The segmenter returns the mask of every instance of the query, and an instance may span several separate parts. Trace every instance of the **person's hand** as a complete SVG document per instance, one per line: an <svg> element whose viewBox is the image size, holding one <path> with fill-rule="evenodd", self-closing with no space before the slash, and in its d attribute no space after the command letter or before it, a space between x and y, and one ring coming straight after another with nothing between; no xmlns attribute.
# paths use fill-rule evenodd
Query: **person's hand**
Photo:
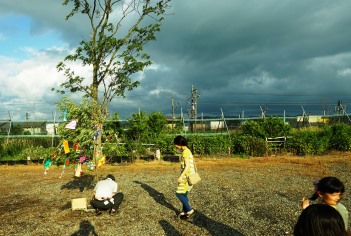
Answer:
<svg viewBox="0 0 351 236"><path fill-rule="evenodd" d="M303 196L301 203L302 210L303 209L304 209L310 205L310 200L309 199L305 199Z"/></svg>
<svg viewBox="0 0 351 236"><path fill-rule="evenodd" d="M180 176L177 181L179 183L183 182L184 181L182 177L183 176Z"/></svg>

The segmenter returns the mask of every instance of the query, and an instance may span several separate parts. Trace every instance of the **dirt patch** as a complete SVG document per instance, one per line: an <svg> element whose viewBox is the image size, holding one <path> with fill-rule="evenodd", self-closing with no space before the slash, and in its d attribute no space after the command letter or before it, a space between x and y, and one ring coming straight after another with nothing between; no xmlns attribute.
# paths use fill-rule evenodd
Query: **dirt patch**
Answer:
<svg viewBox="0 0 351 236"><path fill-rule="evenodd" d="M98 170L101 177L112 172L116 177L120 191L124 193L125 198L117 215L111 216L107 213L97 217L91 212L71 211L71 199L84 197L91 199L94 182L94 173L88 172L78 179L73 176L74 167L66 169L63 177L59 178L62 167L52 166L47 175L43 175L43 165L35 165L0 166L0 216L0 235L271 235L290 235L300 212L300 201L303 196L309 196L313 189L312 181L327 175L338 176L346 185L346 193L342 201L346 207L350 208L351 200L349 192L351 188L351 163L350 152L320 157L277 157L244 159L230 158L197 158L197 167L203 180L189 193L190 204L197 210L195 215L190 221L183 221L173 217L179 212L180 204L175 195L176 182L179 171L178 163L167 161L140 161L127 165L105 165Z"/></svg>

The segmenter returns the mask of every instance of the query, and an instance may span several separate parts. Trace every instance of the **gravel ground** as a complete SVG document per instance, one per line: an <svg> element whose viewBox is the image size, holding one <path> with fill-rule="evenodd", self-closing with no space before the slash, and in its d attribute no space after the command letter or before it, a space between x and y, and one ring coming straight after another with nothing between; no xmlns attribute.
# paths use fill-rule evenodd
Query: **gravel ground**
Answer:
<svg viewBox="0 0 351 236"><path fill-rule="evenodd" d="M0 200L0 235L195 235L255 235L260 236L291 235L295 223L301 211L300 202L302 196L308 196L312 193L314 180L329 175L336 176L345 183L346 193L342 201L346 207L350 208L351 199L349 192L351 188L351 180L350 176L351 164L350 153L319 157L277 157L244 159L230 158L197 158L197 167L203 180L189 193L190 203L196 211L195 216L186 222L175 217L181 206L175 195L176 182L179 171L179 164L165 161L137 162L132 164L104 165L98 172L102 176L112 172L116 177L120 191L124 193L125 199L116 215L110 216L107 212L100 216L95 216L93 212L71 211L71 199L83 197L90 199L92 195L93 181L94 176L88 173L79 178L73 178L73 168L67 169L63 177L59 178L61 167L51 166L48 176L43 174L43 165L0 166L1 195Z"/></svg>

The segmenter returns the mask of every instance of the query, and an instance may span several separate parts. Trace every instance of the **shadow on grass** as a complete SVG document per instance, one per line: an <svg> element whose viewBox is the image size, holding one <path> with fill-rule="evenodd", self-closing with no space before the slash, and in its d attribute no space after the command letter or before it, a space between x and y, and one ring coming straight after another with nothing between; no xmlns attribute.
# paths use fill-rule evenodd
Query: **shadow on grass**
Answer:
<svg viewBox="0 0 351 236"><path fill-rule="evenodd" d="M212 235L219 235L224 236L228 235L233 236L243 236L245 235L227 225L224 224L220 222L214 221L216 220L211 219L202 213L196 210L193 219L188 222L191 223L197 226L198 227L207 229L208 232Z"/></svg>
<svg viewBox="0 0 351 236"><path fill-rule="evenodd" d="M81 193L82 191L83 193L84 189L93 189L94 180L94 176L92 175L84 175L80 177L75 177L74 179L63 185L62 185L61 189L70 189L68 190L79 189Z"/></svg>
<svg viewBox="0 0 351 236"><path fill-rule="evenodd" d="M81 221L79 230L70 235L73 236L87 236L91 235L96 236L98 235L95 230L95 228L88 220L85 220Z"/></svg>
<svg viewBox="0 0 351 236"><path fill-rule="evenodd" d="M163 220L159 221L159 222L164 231L166 236L181 236L181 234L168 222L164 220Z"/></svg>
<svg viewBox="0 0 351 236"><path fill-rule="evenodd" d="M196 210L194 215L191 219L187 220L189 223L193 224L198 227L206 229L211 235L219 235L224 236L228 235L233 236L244 236L243 234L227 225L216 221L208 217L202 213ZM142 188L146 190L153 199L158 203L178 213L179 213L177 209L171 204L167 201L163 194L159 192L150 186L139 181L134 181L135 183L140 184ZM167 221L163 220L159 222L165 231L166 235L180 235L178 231L171 225Z"/></svg>
<svg viewBox="0 0 351 236"><path fill-rule="evenodd" d="M178 211L173 205L168 202L167 201L163 193L161 193L156 190L148 185L143 183L139 181L134 181L134 183L140 184L141 187L146 190L153 199L158 203L163 206L167 207L167 208L176 212Z"/></svg>

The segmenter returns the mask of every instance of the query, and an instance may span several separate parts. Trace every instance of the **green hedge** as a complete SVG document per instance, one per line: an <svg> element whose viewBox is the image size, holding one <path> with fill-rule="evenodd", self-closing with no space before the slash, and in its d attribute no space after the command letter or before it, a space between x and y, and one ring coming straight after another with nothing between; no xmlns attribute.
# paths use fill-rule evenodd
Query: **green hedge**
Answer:
<svg viewBox="0 0 351 236"><path fill-rule="evenodd" d="M54 148L52 148L53 144L55 145L60 142L59 138L55 137L54 139L51 137L30 137L32 136L25 137L21 136L17 137L13 136L10 138L6 138L4 137L0 138L0 160L26 160L29 155L33 160L38 159L43 159L47 157L53 153Z"/></svg>
<svg viewBox="0 0 351 236"><path fill-rule="evenodd" d="M256 136L248 128L252 127L256 130L260 130L259 126L250 124L250 126L245 126L245 130L242 132L227 134L210 135L194 134L185 134L184 136L188 139L189 147L195 155L205 156L206 155L210 156L228 154L245 157L250 156L264 156L273 152L272 144L268 145L262 135ZM286 142L281 148L288 152L301 156L310 155L322 155L332 151L351 151L351 126L346 124L336 124L320 128L295 129L289 131ZM55 153L55 147L52 147L53 141L51 137L18 137L8 138L4 138L0 139L0 160L25 160L29 155L32 160L39 159L44 159ZM173 140L176 134L166 134L158 136L149 141L154 145L142 145L134 141L124 141L125 145L112 143L106 144L103 148L104 154L108 156L131 156L134 149L141 156L146 153L148 148L154 149L160 149L162 155L176 155L177 151L173 144ZM60 143L61 140L55 139L53 143ZM73 160L79 157L76 155L71 155Z"/></svg>

